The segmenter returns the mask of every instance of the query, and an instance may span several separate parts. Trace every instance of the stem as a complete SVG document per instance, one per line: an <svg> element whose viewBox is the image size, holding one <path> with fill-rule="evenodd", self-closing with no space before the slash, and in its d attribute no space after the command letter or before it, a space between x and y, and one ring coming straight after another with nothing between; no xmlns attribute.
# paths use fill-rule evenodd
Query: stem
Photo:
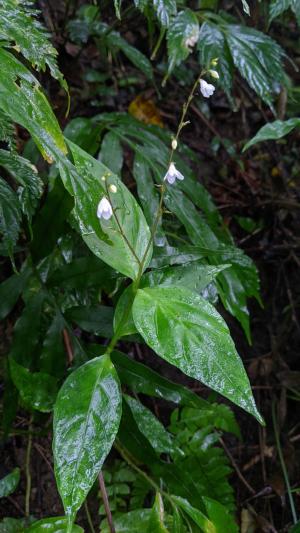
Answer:
<svg viewBox="0 0 300 533"><path fill-rule="evenodd" d="M113 212L121 234L138 262L139 266L137 278L134 283L134 293L136 293L139 287L140 281L144 270L145 264L149 250L153 242L156 230L163 211L163 203L164 197L167 187L163 181L161 188L160 200L157 212L151 229L149 241L148 242L145 251L141 260L139 260L123 232L121 225L119 222L114 209ZM188 97L187 101L183 105L181 117L174 140L178 141L181 131L186 124L185 119L188 110L201 77L207 72L203 70L199 75L196 80ZM130 313L134 299L133 297L131 305L128 305L116 331L111 340L105 353L110 354L119 339L122 328ZM172 161L175 149L171 147L168 165L168 169ZM109 190L107 184L106 185L107 194L110 200Z"/></svg>
<svg viewBox="0 0 300 533"><path fill-rule="evenodd" d="M272 406L272 416L274 431L276 445L284 478L287 490L291 511L294 525L298 520L290 484L287 470L283 455L281 446L280 442L279 433L277 425L275 409L275 402L273 399Z"/></svg>
<svg viewBox="0 0 300 533"><path fill-rule="evenodd" d="M91 517L88 506L87 501L88 500L85 500L84 505L86 515L89 526L92 533L96 533L93 525Z"/></svg>
<svg viewBox="0 0 300 533"><path fill-rule="evenodd" d="M110 533L116 533L116 531L113 522L111 511L110 509L108 497L104 480L102 472L100 471L98 478L102 497L106 514L108 522Z"/></svg>
<svg viewBox="0 0 300 533"><path fill-rule="evenodd" d="M25 503L25 516L29 518L30 512L30 504L31 486L31 482L30 461L32 445L32 435L33 434L29 433L27 447L26 451L25 466L26 482ZM32 420L31 416L29 423L29 431L31 431Z"/></svg>

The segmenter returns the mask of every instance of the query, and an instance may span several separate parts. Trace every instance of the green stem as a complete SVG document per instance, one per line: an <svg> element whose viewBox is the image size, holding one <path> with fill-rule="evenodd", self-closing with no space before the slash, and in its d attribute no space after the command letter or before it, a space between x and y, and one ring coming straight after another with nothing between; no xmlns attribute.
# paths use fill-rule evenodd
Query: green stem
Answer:
<svg viewBox="0 0 300 533"><path fill-rule="evenodd" d="M279 434L276 418L275 407L275 400L273 400L272 405L272 416L274 431L276 445L281 466L286 486L290 505L293 521L294 525L298 522L297 515L293 498L290 484L287 470L282 451Z"/></svg>
<svg viewBox="0 0 300 533"><path fill-rule="evenodd" d="M141 278L144 270L145 264L150 248L153 243L156 230L161 216L163 212L163 205L164 195L167 188L166 184L163 181L161 188L160 200L157 212L151 229L149 241L148 242L145 251L141 260L138 259L139 267L138 275L134 283L133 293L136 294L139 287ZM181 117L175 137L176 143L177 143L181 132L184 126L186 125L185 120L186 115L201 77L207 72L203 70L197 78L188 97L187 101L183 105ZM112 338L105 353L110 354L118 341L122 330L122 328L129 316L131 311L134 299L133 297L131 304L127 306L127 307L117 329ZM120 224L114 210L113 212L120 231L125 241L131 249L131 246L123 232ZM175 149L172 145L168 163L168 169L172 161ZM107 194L110 200L108 185L106 185ZM134 251L134 256L136 259L136 255Z"/></svg>
<svg viewBox="0 0 300 533"><path fill-rule="evenodd" d="M85 500L84 505L86 515L89 526L92 533L96 533L93 524L90 513L88 506L87 500Z"/></svg>

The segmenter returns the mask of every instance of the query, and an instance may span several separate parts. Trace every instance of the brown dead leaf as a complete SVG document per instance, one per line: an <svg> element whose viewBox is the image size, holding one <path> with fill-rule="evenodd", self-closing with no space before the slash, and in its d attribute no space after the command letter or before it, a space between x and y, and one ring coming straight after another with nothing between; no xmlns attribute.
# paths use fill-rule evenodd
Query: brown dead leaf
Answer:
<svg viewBox="0 0 300 533"><path fill-rule="evenodd" d="M140 94L131 102L128 109L130 114L138 120L147 124L151 124L156 125L163 127L163 123L160 112L153 100L146 98L144 94Z"/></svg>

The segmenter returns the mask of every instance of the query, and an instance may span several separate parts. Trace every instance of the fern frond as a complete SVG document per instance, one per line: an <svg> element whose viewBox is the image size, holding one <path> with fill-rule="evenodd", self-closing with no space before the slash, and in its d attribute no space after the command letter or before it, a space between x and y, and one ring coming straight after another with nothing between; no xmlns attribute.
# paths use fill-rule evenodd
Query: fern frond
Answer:
<svg viewBox="0 0 300 533"><path fill-rule="evenodd" d="M57 52L49 40L49 34L41 23L37 18L40 14L39 10L33 9L31 0L0 0L0 38L4 46L11 45L17 52L21 52L26 59L32 64L35 69L44 71L47 65L53 77L58 80L63 88L67 91L67 84L57 65Z"/></svg>

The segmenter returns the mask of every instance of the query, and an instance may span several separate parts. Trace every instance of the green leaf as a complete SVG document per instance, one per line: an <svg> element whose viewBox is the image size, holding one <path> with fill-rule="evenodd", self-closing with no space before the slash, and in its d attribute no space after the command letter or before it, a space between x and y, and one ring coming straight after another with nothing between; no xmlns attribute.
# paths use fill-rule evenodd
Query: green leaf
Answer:
<svg viewBox="0 0 300 533"><path fill-rule="evenodd" d="M13 493L16 489L19 483L20 477L20 470L19 468L15 468L15 469L3 478L0 481L0 498L3 498L8 496Z"/></svg>
<svg viewBox="0 0 300 533"><path fill-rule="evenodd" d="M244 12L249 16L250 16L250 9L247 1L245 0L241 0Z"/></svg>
<svg viewBox="0 0 300 533"><path fill-rule="evenodd" d="M6 113L5 114L1 108L0 110L0 140L6 143L8 146L10 150L15 151L16 149L16 139L15 141L16 132L15 127L12 120L10 118Z"/></svg>
<svg viewBox="0 0 300 533"><path fill-rule="evenodd" d="M175 503L179 507L184 510L187 515L191 517L193 521L197 524L204 533L221 533L221 531L218 531L208 517L203 514L200 510L194 507L185 499L181 497L177 496L172 496L172 499Z"/></svg>
<svg viewBox="0 0 300 533"><path fill-rule="evenodd" d="M291 6L291 0L271 0L269 8L269 21L272 22L272 20L280 15L285 11Z"/></svg>
<svg viewBox="0 0 300 533"><path fill-rule="evenodd" d="M26 368L19 364L13 359L11 357L9 362L10 366L11 377L22 399L27 407L43 412L51 412L56 398L58 387L56 378L48 374L41 372L31 372Z"/></svg>
<svg viewBox="0 0 300 533"><path fill-rule="evenodd" d="M15 274L9 277L4 281L0 285L0 320L3 320L11 311L16 303L28 280L30 273L30 268L25 268L19 274Z"/></svg>
<svg viewBox="0 0 300 533"><path fill-rule="evenodd" d="M151 170L142 154L136 153L133 166L133 173L137 186L137 191L147 222L151 228L152 225L159 207L159 195L155 188L151 174ZM162 220L160 219L157 226L154 238L154 244L158 246L165 244L166 240L162 227Z"/></svg>
<svg viewBox="0 0 300 533"><path fill-rule="evenodd" d="M77 525L73 525L71 529L67 529L68 525L68 519L64 517L54 517L50 518L46 518L33 523L30 527L25 530L25 533L39 533L45 531L48 533L64 533L68 531L71 533L82 533L85 531L81 527Z"/></svg>
<svg viewBox="0 0 300 533"><path fill-rule="evenodd" d="M195 261L193 263L180 266L165 268L148 272L142 277L140 286L141 288L158 286L165 287L184 287L196 292L199 293L205 289L209 283L217 277L219 273L231 265L225 265L213 266L200 264Z"/></svg>
<svg viewBox="0 0 300 533"><path fill-rule="evenodd" d="M290 0L290 2L291 8L295 15L297 19L298 25L299 27L300 25L300 5L298 0Z"/></svg>
<svg viewBox="0 0 300 533"><path fill-rule="evenodd" d="M113 50L116 48L122 51L127 58L140 70L143 72L148 79L153 79L153 73L152 66L148 58L141 52L136 48L128 43L118 32L113 31L106 34L105 40L108 46Z"/></svg>
<svg viewBox="0 0 300 533"><path fill-rule="evenodd" d="M131 511L125 514L124 513L114 518L114 524L116 533L140 533L146 529L148 525L151 512L151 509L136 509L138 510ZM111 529L108 524L106 519L101 524L101 533L111 533Z"/></svg>
<svg viewBox="0 0 300 533"><path fill-rule="evenodd" d="M56 58L58 53L49 40L50 36L37 18L36 18L39 13L36 9L33 10L29 2L20 2L16 0L1 0L0 11L0 39L6 41L14 46L17 51L22 53L24 56L36 69L44 71L47 65L53 77L58 80L64 89L67 90L67 85L58 67Z"/></svg>
<svg viewBox="0 0 300 533"><path fill-rule="evenodd" d="M40 355L39 366L41 372L49 374L58 378L62 378L64 376L66 368L66 353L63 341L63 330L66 326L65 322L61 314L58 311L54 316L52 321L46 333Z"/></svg>
<svg viewBox="0 0 300 533"><path fill-rule="evenodd" d="M0 176L0 234L2 234L2 244L10 256L12 256L14 247L16 245L18 238L20 229L21 217L21 207L17 195L7 183Z"/></svg>
<svg viewBox="0 0 300 533"><path fill-rule="evenodd" d="M284 84L284 72L282 66L282 60L285 54L282 48L272 39L267 35L255 29L243 26L230 24L226 26L226 39L232 55L233 61L235 65L253 90L271 107L274 96L274 92L279 91L279 84Z"/></svg>
<svg viewBox="0 0 300 533"><path fill-rule="evenodd" d="M109 131L104 137L101 145L101 149L98 156L99 161L100 161L114 173L120 176L121 172L123 163L123 152L119 138L115 135L114 131Z"/></svg>
<svg viewBox="0 0 300 533"><path fill-rule="evenodd" d="M164 523L164 508L163 501L162 497L160 493L156 493L155 500L151 512L148 526L146 532L149 533L169 533Z"/></svg>
<svg viewBox="0 0 300 533"><path fill-rule="evenodd" d="M13 177L20 185L18 192L19 201L24 214L31 220L43 191L43 183L38 174L36 167L33 165L26 159L9 151L0 149L0 166L3 166Z"/></svg>
<svg viewBox="0 0 300 533"><path fill-rule="evenodd" d="M53 446L56 478L59 492L63 501L65 512L72 520L85 499L95 480L114 441L119 426L121 414L121 396L120 387L116 371L108 355L87 362L76 370L67 378L59 392L54 410L54 437Z"/></svg>
<svg viewBox="0 0 300 533"><path fill-rule="evenodd" d="M252 146L260 142L264 141L273 140L277 140L283 137L289 133L295 128L300 126L300 118L292 118L285 121L277 120L271 123L265 124L250 141L247 142L243 149L243 152L250 148Z"/></svg>
<svg viewBox="0 0 300 533"><path fill-rule="evenodd" d="M210 519L213 523L215 527L216 532L220 532L224 531L224 527L226 527L226 532L231 533L238 533L239 529L236 523L229 512L228 512L226 507L217 501L210 498L204 496L203 499L206 509L207 514Z"/></svg>
<svg viewBox="0 0 300 533"><path fill-rule="evenodd" d="M157 453L170 453L174 451L173 436L166 430L162 424L153 413L140 402L132 397L127 395L122 395L130 408L136 423L139 429L150 443Z"/></svg>
<svg viewBox="0 0 300 533"><path fill-rule="evenodd" d="M113 333L113 317L114 315L113 308L100 305L95 307L79 306L73 307L68 309L65 314L67 320L73 322L85 331L96 334L96 335L108 338L112 337Z"/></svg>
<svg viewBox="0 0 300 533"><path fill-rule="evenodd" d="M182 385L174 383L148 367L133 360L121 352L114 350L111 355L111 359L116 367L119 376L122 383L130 387L133 391L160 398L176 403L193 407L210 406L210 404Z"/></svg>
<svg viewBox="0 0 300 533"><path fill-rule="evenodd" d="M199 37L199 23L197 17L194 12L189 9L180 12L172 21L169 27L167 35L167 39L169 63L168 74L172 71L174 67L178 65L187 58L191 50L192 43L196 44Z"/></svg>
<svg viewBox="0 0 300 533"><path fill-rule="evenodd" d="M23 64L18 61L12 54L0 48L0 61L2 73L0 81L0 108L14 121L21 125L28 130L43 156L49 162L53 162L54 159L60 159L67 151L60 127L47 99L41 90L41 87L38 81Z"/></svg>
<svg viewBox="0 0 300 533"><path fill-rule="evenodd" d="M143 214L135 199L118 177L112 174L108 168L75 145L69 141L78 174L65 165L61 167L62 177L66 188L75 198L74 213L79 224L82 237L93 253L114 268L132 279L136 279L141 269L145 270L150 262L152 251L152 246L148 247L148 243L150 239L150 231ZM112 218L106 221L97 219L97 207L99 202L104 196L108 197L114 211ZM116 194L109 193L109 187L113 183L117 188ZM100 177L106 177L105 182Z"/></svg>
<svg viewBox="0 0 300 533"><path fill-rule="evenodd" d="M132 284L126 288L121 295L117 303L114 316L114 332L118 332L118 336L124 336L133 334L137 333L137 331L133 320L131 308L135 297L136 292L134 288L133 284Z"/></svg>
<svg viewBox="0 0 300 533"><path fill-rule="evenodd" d="M87 255L89 256L77 258L68 263L57 268L48 278L48 283L51 287L56 286L61 286L65 289L86 289L93 286L98 287L105 287L109 280L116 278L115 272L103 262L92 254Z"/></svg>
<svg viewBox="0 0 300 533"><path fill-rule="evenodd" d="M45 299L45 293L41 291L30 296L21 315L15 323L13 339L10 354L11 358L24 367L29 368L34 360L35 350L38 343L41 326L42 309Z"/></svg>
<svg viewBox="0 0 300 533"><path fill-rule="evenodd" d="M74 204L73 199L65 189L60 179L56 177L53 187L48 193L44 203L42 207L35 217L32 228L33 238L31 245L31 250L34 260L37 261L51 253L57 244L58 239L64 234L69 227L66 221ZM55 217L53 217L53 213L55 213ZM48 238L44 238L46 234ZM51 224L48 223L51 219Z"/></svg>
<svg viewBox="0 0 300 533"><path fill-rule="evenodd" d="M168 27L173 18L176 14L177 10L176 0L153 0L153 5L156 12L158 18L163 27Z"/></svg>
<svg viewBox="0 0 300 533"><path fill-rule="evenodd" d="M24 518L23 519L19 519L11 518L8 517L3 519L0 523L0 533L24 533L25 529L28 524L28 520Z"/></svg>
<svg viewBox="0 0 300 533"><path fill-rule="evenodd" d="M201 27L197 47L200 53L200 64L204 67L209 67L212 60L218 58L218 62L217 69L220 77L218 83L224 90L229 98L231 99L231 94L233 75L233 70L234 68L231 54L224 35L218 27L208 22L204 22Z"/></svg>
<svg viewBox="0 0 300 533"><path fill-rule="evenodd" d="M136 327L149 346L159 355L191 377L199 380L226 397L253 415L262 423L264 422L256 408L248 378L230 335L227 325L218 313L206 300L186 289L180 288L147 288L139 290L133 305L133 316Z"/></svg>

